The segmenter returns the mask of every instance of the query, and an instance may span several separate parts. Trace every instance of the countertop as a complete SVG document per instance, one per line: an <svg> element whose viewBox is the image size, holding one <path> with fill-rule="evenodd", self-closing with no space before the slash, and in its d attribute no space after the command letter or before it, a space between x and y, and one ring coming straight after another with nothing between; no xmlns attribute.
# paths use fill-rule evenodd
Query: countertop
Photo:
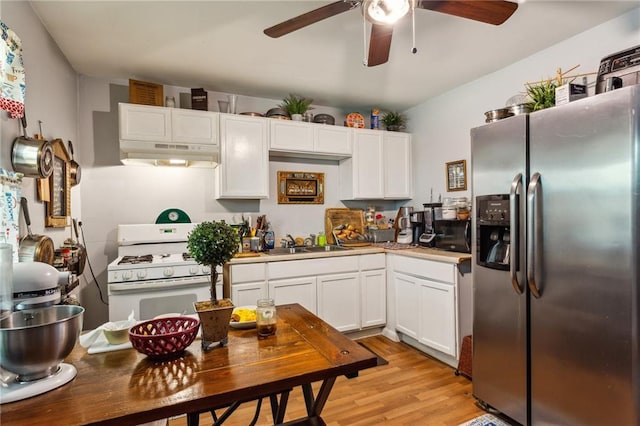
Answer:
<svg viewBox="0 0 640 426"><path fill-rule="evenodd" d="M385 248L383 244L374 245L359 247L353 247L348 250L321 252L305 253L270 255L265 253L258 253L259 256L234 258L229 262L231 265L298 260L316 258L335 257L382 253L387 253L396 255L412 257L454 264L459 264L470 259L472 254L447 251L439 249L422 247L395 249Z"/></svg>

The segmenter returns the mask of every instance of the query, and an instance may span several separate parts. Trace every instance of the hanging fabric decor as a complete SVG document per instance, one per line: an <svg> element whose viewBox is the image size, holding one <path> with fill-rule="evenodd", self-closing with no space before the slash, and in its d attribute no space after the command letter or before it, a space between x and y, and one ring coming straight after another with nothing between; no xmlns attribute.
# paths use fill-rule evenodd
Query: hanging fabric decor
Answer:
<svg viewBox="0 0 640 426"><path fill-rule="evenodd" d="M13 245L13 262L17 263L19 259L19 245L20 241L19 230L19 220L22 174L8 171L0 168L0 243L7 243Z"/></svg>
<svg viewBox="0 0 640 426"><path fill-rule="evenodd" d="M9 112L10 118L18 118L23 117L24 113L25 85L25 73L23 64L21 40L12 30L8 28L4 22L0 21L0 26L2 39L0 42L0 81L1 85L0 102L0 108Z"/></svg>

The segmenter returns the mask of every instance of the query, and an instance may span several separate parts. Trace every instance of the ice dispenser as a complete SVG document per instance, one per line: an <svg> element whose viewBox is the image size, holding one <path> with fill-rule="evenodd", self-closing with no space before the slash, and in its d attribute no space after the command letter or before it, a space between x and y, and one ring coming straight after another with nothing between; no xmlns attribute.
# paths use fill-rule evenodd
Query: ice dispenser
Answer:
<svg viewBox="0 0 640 426"><path fill-rule="evenodd" d="M510 219L509 194L499 194L497 195L476 196L477 215L476 226L477 264L494 269L505 270L509 270L510 256Z"/></svg>

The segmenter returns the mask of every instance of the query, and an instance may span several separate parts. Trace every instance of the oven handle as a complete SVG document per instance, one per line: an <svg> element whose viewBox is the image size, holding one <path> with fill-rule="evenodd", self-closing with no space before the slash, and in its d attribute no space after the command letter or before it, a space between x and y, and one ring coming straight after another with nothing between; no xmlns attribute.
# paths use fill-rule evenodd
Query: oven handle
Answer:
<svg viewBox="0 0 640 426"><path fill-rule="evenodd" d="M168 288L173 289L177 287L189 287L209 285L209 281L208 276L202 276L200 281L192 278L181 280L177 279L171 280L161 280L150 282L151 281L124 283L112 283L108 284L108 288L111 293L136 291L143 290L166 289Z"/></svg>

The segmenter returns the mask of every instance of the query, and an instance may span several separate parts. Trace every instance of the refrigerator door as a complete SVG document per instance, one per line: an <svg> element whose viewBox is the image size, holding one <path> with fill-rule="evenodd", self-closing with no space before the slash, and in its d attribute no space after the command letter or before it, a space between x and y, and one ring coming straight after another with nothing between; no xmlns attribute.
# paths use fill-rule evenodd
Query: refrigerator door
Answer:
<svg viewBox="0 0 640 426"><path fill-rule="evenodd" d="M533 250L533 265L527 265L532 293L530 298L531 366L531 422L535 425L640 425L638 330L639 295L638 291L639 261L638 257L639 141L640 85L617 90L531 114L530 119L530 169L532 178L528 193L528 219L532 220L528 248ZM533 185L537 173L540 181Z"/></svg>
<svg viewBox="0 0 640 426"><path fill-rule="evenodd" d="M473 390L475 397L521 423L526 423L526 381L527 375L526 352L526 338L527 292L517 293L512 282L509 271L487 268L476 263L473 275L474 285L473 358ZM500 194L509 194L514 178L518 175L522 176L517 192L521 195L526 188L527 115L519 115L483 126L471 130L472 176L473 202L474 210L472 232L473 259L478 259L477 230L478 205L476 196ZM517 255L519 270L515 271L520 285L524 289L524 220L520 220L520 226L514 230L519 250L515 250L516 241L511 239L511 263ZM524 213L525 196L514 194L518 209Z"/></svg>

